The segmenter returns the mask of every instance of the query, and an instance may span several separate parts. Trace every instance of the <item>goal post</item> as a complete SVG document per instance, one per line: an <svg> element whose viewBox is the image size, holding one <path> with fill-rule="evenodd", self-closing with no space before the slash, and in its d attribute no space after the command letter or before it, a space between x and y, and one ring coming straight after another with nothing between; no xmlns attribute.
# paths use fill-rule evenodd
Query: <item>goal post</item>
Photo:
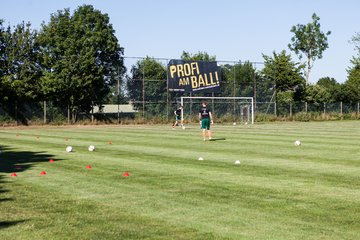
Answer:
<svg viewBox="0 0 360 240"><path fill-rule="evenodd" d="M207 105L212 109L213 114L216 115L219 113L219 115L232 115L234 122L240 118L243 122L254 124L254 101L253 97L181 97L180 103L183 107L181 111L181 118L184 119L184 111L187 107L185 105L189 104L190 110L186 109L192 114L192 109L193 105L199 105L199 109L202 101L205 100L207 101Z"/></svg>

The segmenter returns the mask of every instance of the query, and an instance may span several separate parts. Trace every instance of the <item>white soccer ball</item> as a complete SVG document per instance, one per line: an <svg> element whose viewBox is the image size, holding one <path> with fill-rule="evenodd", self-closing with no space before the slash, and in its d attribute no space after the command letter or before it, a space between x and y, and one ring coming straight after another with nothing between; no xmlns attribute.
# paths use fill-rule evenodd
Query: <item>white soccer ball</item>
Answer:
<svg viewBox="0 0 360 240"><path fill-rule="evenodd" d="M67 146L66 148L66 152L72 152L72 150L73 150L71 146Z"/></svg>
<svg viewBox="0 0 360 240"><path fill-rule="evenodd" d="M185 130L187 128L184 126L182 126L182 129Z"/></svg>
<svg viewBox="0 0 360 240"><path fill-rule="evenodd" d="M89 152L90 151L94 151L95 150L95 146L91 145L88 147Z"/></svg>
<svg viewBox="0 0 360 240"><path fill-rule="evenodd" d="M199 161L203 161L204 160L203 157L199 157L198 159Z"/></svg>
<svg viewBox="0 0 360 240"><path fill-rule="evenodd" d="M301 144L300 140L296 140L294 143L295 146L300 146Z"/></svg>
<svg viewBox="0 0 360 240"><path fill-rule="evenodd" d="M249 122L245 122L245 125L249 124L247 123Z"/></svg>
<svg viewBox="0 0 360 240"><path fill-rule="evenodd" d="M233 122L234 127L236 124L236 122Z"/></svg>
<svg viewBox="0 0 360 240"><path fill-rule="evenodd" d="M235 165L239 165L240 164L240 160L236 160L235 163Z"/></svg>

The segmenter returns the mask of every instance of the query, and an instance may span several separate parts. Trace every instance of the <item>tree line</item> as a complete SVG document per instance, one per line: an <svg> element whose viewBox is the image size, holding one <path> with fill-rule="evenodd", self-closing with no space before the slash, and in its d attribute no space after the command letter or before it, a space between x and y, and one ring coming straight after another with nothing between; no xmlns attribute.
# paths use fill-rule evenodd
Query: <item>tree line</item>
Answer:
<svg viewBox="0 0 360 240"><path fill-rule="evenodd" d="M50 15L50 22L42 24L39 30L32 29L30 23L21 23L14 27L4 26L4 20L0 20L0 107L11 113L16 106L50 100L54 105L67 109L75 120L77 112L88 112L96 105L100 106L105 103L133 102L136 108L144 108L143 101L156 103L175 102L180 93L168 92L166 82L167 66L154 58L148 57L137 61L131 68L127 75L124 63L124 47L120 45L108 15L101 12L89 4L78 7L72 14L69 9L60 10ZM311 23L294 25L290 31L294 34L287 48L298 56L299 61L294 61L291 56L285 49L279 53L273 52L271 56L263 55L263 67L258 71L251 61L221 64L223 81L220 90L215 96L252 96L259 102L273 101L281 103L304 102L316 103L347 102L351 103L360 102L360 33L356 33L350 41L354 46L355 54L350 61L351 65L347 70L349 78L343 83L339 83L330 76L323 77L314 84L309 84L309 78L314 62L322 57L324 51L329 47L328 42L331 32L323 32L320 25L320 18L313 13ZM212 56L205 52L191 53L184 51L180 58L186 60L216 61L216 56ZM144 110L156 113L162 111L163 105L153 104Z"/></svg>
<svg viewBox="0 0 360 240"><path fill-rule="evenodd" d="M120 46L114 30L107 14L103 14L89 5L79 6L72 15L69 9L60 10L51 15L49 24L43 23L39 31L33 30L30 23L22 23L13 28L4 26L4 20L0 20L0 105L11 113L15 103L18 106L28 103L46 100L51 101L57 106L66 107L74 117L78 111L89 111L92 106L101 104L108 95L113 84L125 71L122 57L124 49Z"/></svg>

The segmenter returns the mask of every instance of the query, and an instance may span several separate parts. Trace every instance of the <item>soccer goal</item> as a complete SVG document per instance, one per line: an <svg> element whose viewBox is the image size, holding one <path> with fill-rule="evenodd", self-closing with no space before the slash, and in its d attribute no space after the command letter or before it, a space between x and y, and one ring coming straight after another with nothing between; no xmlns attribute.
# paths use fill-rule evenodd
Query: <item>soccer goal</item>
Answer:
<svg viewBox="0 0 360 240"><path fill-rule="evenodd" d="M236 123L236 122L243 123L247 124L248 123L254 124L254 102L253 97L181 97L180 103L183 107L181 115L182 119L189 119L196 118L199 111L201 107L202 101L206 101L209 108L212 112L216 121L220 120L224 122L228 121Z"/></svg>

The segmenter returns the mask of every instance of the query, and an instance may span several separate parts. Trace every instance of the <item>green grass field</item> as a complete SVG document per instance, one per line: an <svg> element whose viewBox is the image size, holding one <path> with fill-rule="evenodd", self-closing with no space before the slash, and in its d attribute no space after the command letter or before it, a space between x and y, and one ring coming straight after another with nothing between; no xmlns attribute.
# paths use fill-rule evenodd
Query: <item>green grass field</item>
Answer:
<svg viewBox="0 0 360 240"><path fill-rule="evenodd" d="M335 122L285 123L272 123L249 125L213 125L214 137L227 140L202 142L201 131L197 125L190 126L185 130L171 130L171 126L157 125L124 126L31 127L27 128L0 128L0 238L5 239L274 239L359 239L360 233L360 123L356 121ZM96 146L96 151L90 153L87 149L91 144ZM70 144L75 151L68 153L64 149ZM296 139L301 140L302 146L293 146ZM233 164L240 159L241 165ZM122 176L127 171L130 177ZM16 171L17 177L10 176ZM46 175L39 174L46 170ZM50 164L49 159L56 160Z"/></svg>

